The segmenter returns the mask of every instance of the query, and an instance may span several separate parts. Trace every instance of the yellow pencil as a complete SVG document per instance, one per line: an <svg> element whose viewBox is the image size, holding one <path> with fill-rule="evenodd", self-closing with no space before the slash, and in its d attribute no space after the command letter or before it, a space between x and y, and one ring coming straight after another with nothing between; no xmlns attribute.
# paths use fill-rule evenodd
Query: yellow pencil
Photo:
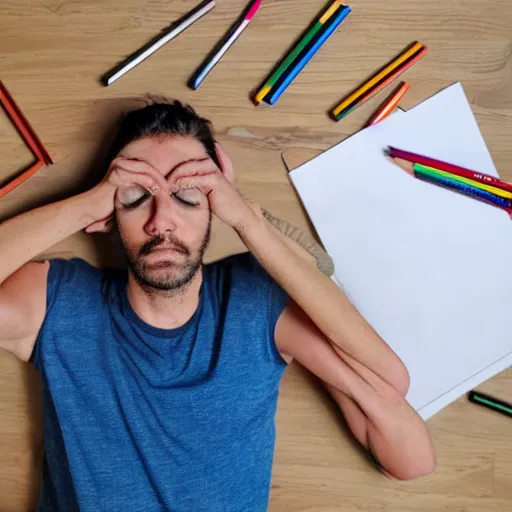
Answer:
<svg viewBox="0 0 512 512"><path fill-rule="evenodd" d="M507 191L490 185L483 184L467 178L455 175L451 173L437 169L433 167L427 166L420 164L414 164L417 165L419 170L425 169L443 178L451 179L491 193L507 199L512 199L512 192Z"/></svg>
<svg viewBox="0 0 512 512"><path fill-rule="evenodd" d="M332 112L334 116L336 116L355 100L361 96L372 87L387 76L391 72L424 47L420 42L416 42L413 46L387 65L384 69L375 75L358 89L339 104Z"/></svg>
<svg viewBox="0 0 512 512"><path fill-rule="evenodd" d="M423 168L442 178L454 180L491 193L506 199L512 199L512 192L507 191L493 186L482 183L438 169L420 164L416 164L397 157L388 157L389 160L413 176L415 175L415 167L416 165L421 172L421 168Z"/></svg>

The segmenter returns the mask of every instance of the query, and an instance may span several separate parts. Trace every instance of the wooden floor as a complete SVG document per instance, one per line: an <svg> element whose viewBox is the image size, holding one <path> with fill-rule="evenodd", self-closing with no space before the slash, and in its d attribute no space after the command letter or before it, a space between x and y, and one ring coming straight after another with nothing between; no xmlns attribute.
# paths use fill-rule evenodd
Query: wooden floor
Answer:
<svg viewBox="0 0 512 512"><path fill-rule="evenodd" d="M213 12L108 89L99 84L99 76L196 4L194 0L69 0L2 0L0 20L0 75L57 162L0 201L0 220L46 202L86 189L92 172L101 172L101 157L120 113L140 104L139 98L148 92L169 95L191 103L201 114L212 119L220 139L233 157L243 192L282 217L306 228L307 220L282 166L281 151L293 148L324 150L360 128L382 97L334 124L325 113L346 93L416 38L430 47L429 55L407 74L412 86L402 105L407 109L454 81L461 80L500 174L512 181L512 2L508 0L429 0L354 0L350 17L273 108L255 108L249 98L277 60L324 4L324 0L266 0L247 31L196 93L185 88L187 78L239 12L247 0L221 0ZM293 365L284 378L277 420L278 435L270 510L301 512L367 511L390 512L502 512L512 509L512 420L460 400L428 421L438 454L438 471L433 475L413 483L395 483L378 474L347 434L343 422L315 380ZM36 372L4 353L0 354L0 512L33 511L37 502L41 449L41 409L39 380ZM108 239L79 233L49 251L48 256L81 256L100 266L117 261ZM6 179L31 162L31 157L6 119L0 117L0 179ZM242 249L235 236L226 228L216 225L208 260ZM512 371L507 371L481 386L482 391L512 399Z"/></svg>

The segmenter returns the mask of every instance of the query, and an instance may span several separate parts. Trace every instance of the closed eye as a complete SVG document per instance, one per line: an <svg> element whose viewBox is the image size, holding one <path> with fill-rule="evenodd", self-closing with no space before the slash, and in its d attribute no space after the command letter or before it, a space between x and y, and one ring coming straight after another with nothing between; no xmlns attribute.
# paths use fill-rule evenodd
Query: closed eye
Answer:
<svg viewBox="0 0 512 512"><path fill-rule="evenodd" d="M125 209L133 209L137 207L146 201L151 195L148 191L140 187L132 187L122 190L119 194L119 200Z"/></svg>
<svg viewBox="0 0 512 512"><path fill-rule="evenodd" d="M146 201L151 195L148 193L144 194L144 195L134 202L123 206L128 209L133 209L137 207Z"/></svg>
<svg viewBox="0 0 512 512"><path fill-rule="evenodd" d="M197 207L201 204L200 197L201 193L197 190L191 189L186 190L180 190L176 192L171 194L173 196L179 201L183 204L193 207Z"/></svg>

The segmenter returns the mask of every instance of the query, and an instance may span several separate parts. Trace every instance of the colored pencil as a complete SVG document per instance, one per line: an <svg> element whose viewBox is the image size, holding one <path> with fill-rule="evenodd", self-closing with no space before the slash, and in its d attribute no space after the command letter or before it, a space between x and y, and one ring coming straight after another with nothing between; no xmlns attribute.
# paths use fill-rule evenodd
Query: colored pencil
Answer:
<svg viewBox="0 0 512 512"><path fill-rule="evenodd" d="M392 61L374 75L355 91L343 100L338 106L333 109L332 113L335 117L346 108L359 98L372 87L384 79L408 59L423 49L424 47L421 43L416 42Z"/></svg>
<svg viewBox="0 0 512 512"><path fill-rule="evenodd" d="M46 150L41 141L3 83L0 80L0 103L13 124L21 135L22 139L36 157L36 161L29 167L14 178L10 180L2 186L0 186L0 198L4 196L26 181L44 166L54 163Z"/></svg>
<svg viewBox="0 0 512 512"><path fill-rule="evenodd" d="M339 14L343 12L347 7L341 4L338 9L329 17L326 20L320 29L306 45L293 62L291 62L287 69L283 71L273 84L271 89L262 100L268 104L274 92L278 90L289 77L301 60L306 56L319 40L331 27L336 20Z"/></svg>
<svg viewBox="0 0 512 512"><path fill-rule="evenodd" d="M414 164L414 169L417 169L421 172L429 174L435 177L450 179L458 181L465 184L488 192L506 199L512 199L512 192L509 192L496 187L491 186L466 178L450 173L420 164Z"/></svg>
<svg viewBox="0 0 512 512"><path fill-rule="evenodd" d="M251 0L240 17L231 27L225 35L194 73L189 81L189 85L192 89L196 90L214 67L242 33L258 10L261 4L261 0Z"/></svg>
<svg viewBox="0 0 512 512"><path fill-rule="evenodd" d="M39 138L19 107L16 103L3 83L0 80L0 103L4 108L11 121L18 130L24 141L38 159L43 161L45 165L53 164L53 161Z"/></svg>
<svg viewBox="0 0 512 512"><path fill-rule="evenodd" d="M424 173L411 162L398 158L390 157L392 162L414 177L421 180L461 194L502 209L511 215L512 211L512 201L495 195L485 191L467 185L456 180L435 177L428 173Z"/></svg>
<svg viewBox="0 0 512 512"><path fill-rule="evenodd" d="M470 391L468 395L468 400L474 403L488 408L506 415L512 417L512 404L507 403L501 400L497 399L485 394L474 391Z"/></svg>
<svg viewBox="0 0 512 512"><path fill-rule="evenodd" d="M45 162L41 160L37 160L37 161L24 171L0 188L0 198L4 197L8 193L16 188L27 180L43 167L45 166Z"/></svg>
<svg viewBox="0 0 512 512"><path fill-rule="evenodd" d="M370 126L374 125L378 123L390 115L395 109L400 101L409 89L410 88L410 84L404 81L386 100L384 103L370 119L366 126Z"/></svg>
<svg viewBox="0 0 512 512"><path fill-rule="evenodd" d="M452 179L440 176L424 170L418 164L414 164L414 175L419 179L460 193L467 196L483 201L487 203L504 209L508 211L512 211L512 202L509 200L496 195L461 182L456 179Z"/></svg>
<svg viewBox="0 0 512 512"><path fill-rule="evenodd" d="M106 74L103 78L103 82L106 86L110 85L126 73L142 62L165 44L173 39L198 20L213 9L216 5L216 0L205 0L169 27L161 36L159 35L142 48Z"/></svg>
<svg viewBox="0 0 512 512"><path fill-rule="evenodd" d="M331 18L341 5L341 0L335 0L319 17L310 30L304 33L300 40L298 42L286 56L277 68L266 81L255 96L255 102L260 103L269 92L281 76L296 59L300 54L313 39L317 33L321 30L326 22Z"/></svg>
<svg viewBox="0 0 512 512"><path fill-rule="evenodd" d="M286 75L282 83L270 91L269 100L265 99L270 105L274 105L283 93L312 58L320 48L335 31L341 23L351 11L350 7L346 6L338 11L333 20L319 36L312 46L306 52L302 57L287 70Z"/></svg>
<svg viewBox="0 0 512 512"><path fill-rule="evenodd" d="M386 152L391 158L399 158L411 162L420 164L447 172L473 180L482 183L502 189L507 191L512 192L512 184L490 175L474 171L455 165L421 155L395 148L390 146Z"/></svg>
<svg viewBox="0 0 512 512"><path fill-rule="evenodd" d="M428 50L425 46L423 49L409 58L394 71L384 79L373 86L356 101L347 107L333 118L338 121L345 117L354 110L365 103L375 95L393 82L419 60L425 56Z"/></svg>

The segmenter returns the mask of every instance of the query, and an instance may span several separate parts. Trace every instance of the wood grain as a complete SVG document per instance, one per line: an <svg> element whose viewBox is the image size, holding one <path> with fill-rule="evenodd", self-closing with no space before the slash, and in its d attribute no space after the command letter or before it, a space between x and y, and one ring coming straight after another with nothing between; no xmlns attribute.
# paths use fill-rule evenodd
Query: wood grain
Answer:
<svg viewBox="0 0 512 512"><path fill-rule="evenodd" d="M219 138L233 157L242 191L275 213L307 229L308 221L288 180L281 159L281 152L291 148L322 151L359 129L382 100L384 92L339 123L331 122L326 112L371 73L415 39L429 46L430 54L406 74L412 86L402 104L407 109L454 81L461 80L498 170L505 179L512 180L512 3L508 0L462 0L458 2L411 0L355 0L349 4L354 11L273 108L255 108L249 98L285 51L322 7L325 1L265 0L250 26L196 93L184 85L192 72L245 5L246 0L222 0L210 14L107 89L98 82L101 75L195 5L193 0L108 0L3 0L0 21L0 76L56 161L0 201L0 220L49 201L83 190L102 172L102 157L120 114L140 104L145 93L165 94L190 103L213 122ZM378 474L347 433L340 416L316 381L292 364L283 381L277 420L278 433L270 511L323 512L368 510L382 512L499 512L512 509L512 452L510 448L510 419L459 400L428 422L437 448L439 467L435 474L413 483L395 483ZM33 511L37 500L41 450L40 391L37 373L2 352L0 356L0 512ZM114 242L106 238L79 233L48 251L47 256L80 256L99 266L119 261ZM5 120L0 120L0 181L9 178L31 161ZM216 222L208 261L243 249L233 233ZM510 370L482 385L481 390L509 400L512 395L512 374Z"/></svg>

